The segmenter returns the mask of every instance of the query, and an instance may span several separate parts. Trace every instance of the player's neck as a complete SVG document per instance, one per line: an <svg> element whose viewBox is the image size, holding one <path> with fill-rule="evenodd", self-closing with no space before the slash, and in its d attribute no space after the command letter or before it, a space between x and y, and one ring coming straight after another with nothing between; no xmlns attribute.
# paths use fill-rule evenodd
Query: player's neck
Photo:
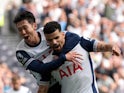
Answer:
<svg viewBox="0 0 124 93"><path fill-rule="evenodd" d="M26 43L27 45L31 47L35 47L39 45L41 41L41 36L39 32L35 34L38 34L34 36L36 37L34 37L32 42L31 43L27 42Z"/></svg>

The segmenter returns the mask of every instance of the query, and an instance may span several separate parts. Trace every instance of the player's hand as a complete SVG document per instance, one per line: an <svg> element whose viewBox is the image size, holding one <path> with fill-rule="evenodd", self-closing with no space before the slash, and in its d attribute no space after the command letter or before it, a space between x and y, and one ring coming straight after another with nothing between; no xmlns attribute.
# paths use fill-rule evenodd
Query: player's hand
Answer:
<svg viewBox="0 0 124 93"><path fill-rule="evenodd" d="M39 87L37 93L47 93L49 87L47 86L49 85L39 85Z"/></svg>
<svg viewBox="0 0 124 93"><path fill-rule="evenodd" d="M76 64L81 64L81 62L79 61L83 60L82 55L76 52L72 51L69 52L65 55L68 62L69 61L70 61Z"/></svg>
<svg viewBox="0 0 124 93"><path fill-rule="evenodd" d="M112 47L112 55L120 56L121 55L121 51L119 47L115 45L115 46Z"/></svg>

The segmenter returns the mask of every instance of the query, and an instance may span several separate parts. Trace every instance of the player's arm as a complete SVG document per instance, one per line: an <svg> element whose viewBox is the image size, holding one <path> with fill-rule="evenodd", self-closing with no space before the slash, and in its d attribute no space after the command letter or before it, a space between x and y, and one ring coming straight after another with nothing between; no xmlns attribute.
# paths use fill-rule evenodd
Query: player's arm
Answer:
<svg viewBox="0 0 124 93"><path fill-rule="evenodd" d="M49 86L48 85L44 86L45 85L39 85L39 87L37 93L47 93L48 91Z"/></svg>
<svg viewBox="0 0 124 93"><path fill-rule="evenodd" d="M80 58L80 55L75 52L74 54L74 52L70 54L70 53L65 54L67 55L61 54L59 57L59 58L47 63L44 63L35 59L31 57L30 56L28 53L22 50L18 50L16 53L16 56L19 62L21 62L21 64L25 66L27 70L28 69L39 73L41 73L41 74L50 72L56 69L62 65L63 63L64 65L64 63L67 59L70 60L76 61L76 58Z"/></svg>
<svg viewBox="0 0 124 93"><path fill-rule="evenodd" d="M96 51L99 52L112 52L113 55L119 56L121 53L121 52L120 48L116 45L108 44L104 42L100 41L99 41L97 45L97 47Z"/></svg>
<svg viewBox="0 0 124 93"><path fill-rule="evenodd" d="M119 56L121 53L121 52L120 48L116 45L108 44L104 42L95 40L93 39L86 39L82 37L81 38L80 43L82 47L88 51L89 52L112 52L113 55Z"/></svg>
<svg viewBox="0 0 124 93"><path fill-rule="evenodd" d="M51 78L51 73L45 73L41 74L33 71L31 70L30 69L30 74L32 74L36 80L37 84L39 87L37 93L47 93L50 82Z"/></svg>

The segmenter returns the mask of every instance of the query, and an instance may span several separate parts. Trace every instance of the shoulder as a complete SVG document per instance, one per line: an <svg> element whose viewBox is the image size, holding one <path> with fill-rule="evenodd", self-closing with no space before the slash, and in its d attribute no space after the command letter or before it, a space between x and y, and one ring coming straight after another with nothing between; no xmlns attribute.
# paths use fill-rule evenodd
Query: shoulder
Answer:
<svg viewBox="0 0 124 93"><path fill-rule="evenodd" d="M77 39L77 38L80 39L80 36L74 33L67 31L64 32L66 36L66 38Z"/></svg>
<svg viewBox="0 0 124 93"><path fill-rule="evenodd" d="M97 40L92 38L81 37L80 44L83 48L89 52L95 51L97 46Z"/></svg>
<svg viewBox="0 0 124 93"><path fill-rule="evenodd" d="M69 32L66 32L65 37L66 41L65 39L65 44L63 48L63 52L66 53L71 50L79 43L80 39L80 38L77 34Z"/></svg>
<svg viewBox="0 0 124 93"><path fill-rule="evenodd" d="M94 43L96 40L92 38L84 37L82 35L81 39L81 43L86 43L91 42L89 43Z"/></svg>
<svg viewBox="0 0 124 93"><path fill-rule="evenodd" d="M42 33L43 31L43 27L40 28L35 31Z"/></svg>
<svg viewBox="0 0 124 93"><path fill-rule="evenodd" d="M21 50L22 50L30 52L31 51L32 47L28 46L25 42L23 38L16 47L16 51ZM29 51L29 50L30 50L30 51Z"/></svg>
<svg viewBox="0 0 124 93"><path fill-rule="evenodd" d="M40 28L36 31L39 32L41 36L42 41L43 40L46 40L43 30L43 27Z"/></svg>
<svg viewBox="0 0 124 93"><path fill-rule="evenodd" d="M18 44L16 47L16 50L21 50L19 49L26 47L24 46L25 44L24 39L22 39Z"/></svg>

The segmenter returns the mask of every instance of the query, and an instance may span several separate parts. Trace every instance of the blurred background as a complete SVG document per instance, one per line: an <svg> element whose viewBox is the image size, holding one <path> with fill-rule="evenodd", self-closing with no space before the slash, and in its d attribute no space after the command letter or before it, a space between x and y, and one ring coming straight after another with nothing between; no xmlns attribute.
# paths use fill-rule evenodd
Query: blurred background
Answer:
<svg viewBox="0 0 124 93"><path fill-rule="evenodd" d="M18 34L18 32L14 24L13 25L13 20L15 16L18 11L28 10L34 14L37 20L38 28L44 26L45 23L51 21L51 20L58 21L61 25L62 31L67 30L71 32L73 32L81 36L83 36L87 38L93 38L109 43L115 44L119 46L121 50L122 55L120 57L112 56L111 53L91 53L92 58L94 62L94 68L97 80L97 82L100 93L124 93L124 0L0 0L0 93L7 93L7 92L12 86L11 77L12 79L13 74L18 74L21 78L22 85L28 88L33 92L31 93L37 93L37 85L35 80L31 74L23 68L19 62L17 62L15 55L15 49L21 38Z"/></svg>

